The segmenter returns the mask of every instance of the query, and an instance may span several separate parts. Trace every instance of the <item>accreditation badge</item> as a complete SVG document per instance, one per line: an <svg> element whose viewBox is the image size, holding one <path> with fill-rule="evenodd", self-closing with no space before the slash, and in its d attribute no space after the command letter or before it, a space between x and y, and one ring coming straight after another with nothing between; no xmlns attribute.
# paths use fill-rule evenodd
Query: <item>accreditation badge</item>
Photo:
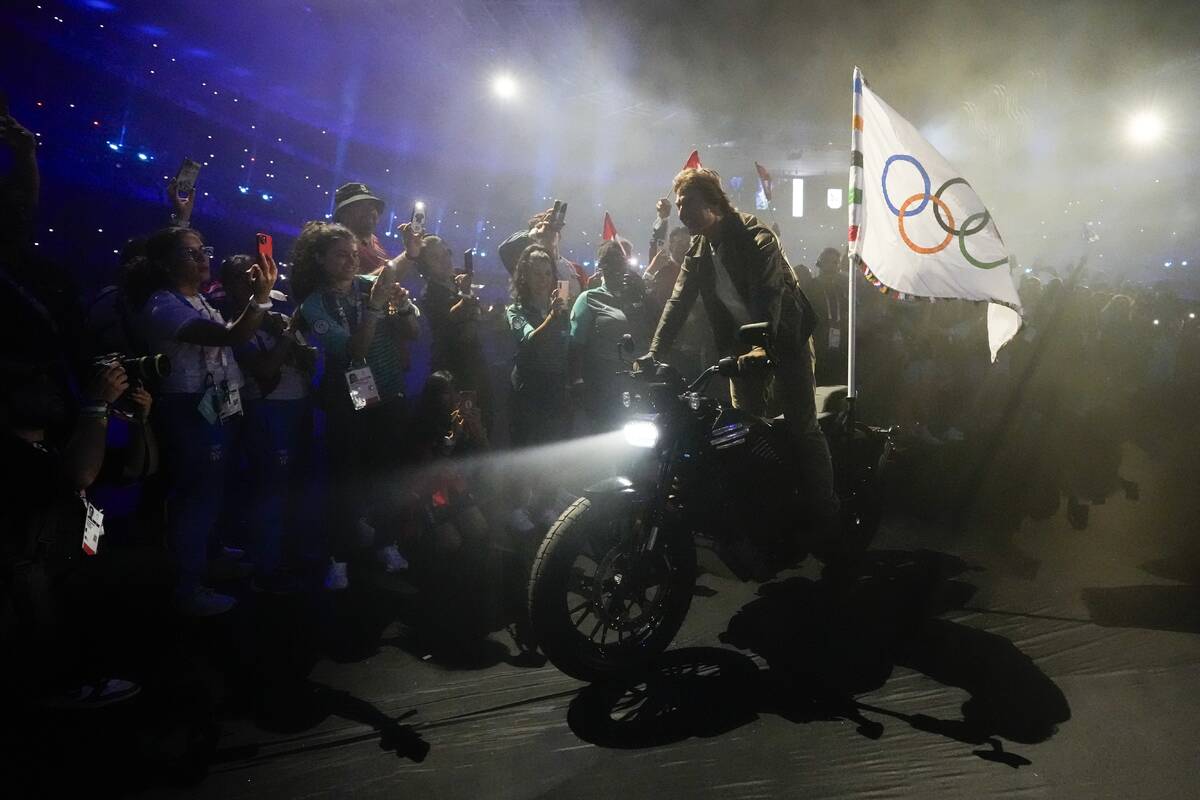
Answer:
<svg viewBox="0 0 1200 800"><path fill-rule="evenodd" d="M345 374L349 394L354 410L359 411L379 403L381 398L377 388L373 374L369 366L364 366L359 368L348 370Z"/></svg>
<svg viewBox="0 0 1200 800"><path fill-rule="evenodd" d="M223 381L218 392L220 402L218 411L220 420L224 420L235 415L243 413L242 401L239 388L230 388L227 381Z"/></svg>
<svg viewBox="0 0 1200 800"><path fill-rule="evenodd" d="M103 521L103 512L90 503L82 494L80 498L85 507L85 514L82 547L83 551L86 555L93 556L97 554L100 537L104 534Z"/></svg>

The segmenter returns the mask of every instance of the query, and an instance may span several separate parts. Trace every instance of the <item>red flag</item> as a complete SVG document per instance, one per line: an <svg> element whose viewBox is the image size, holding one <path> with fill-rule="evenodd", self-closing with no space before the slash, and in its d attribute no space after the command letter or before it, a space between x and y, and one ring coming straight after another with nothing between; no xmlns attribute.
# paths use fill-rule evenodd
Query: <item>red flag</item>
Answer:
<svg viewBox="0 0 1200 800"><path fill-rule="evenodd" d="M602 237L604 241L611 241L617 239L618 234L609 213L605 211L603 226L603 232Z"/></svg>
<svg viewBox="0 0 1200 800"><path fill-rule="evenodd" d="M683 169L696 169L701 168L701 164L698 152L697 150L693 150L686 162Z"/></svg>
<svg viewBox="0 0 1200 800"><path fill-rule="evenodd" d="M763 190L764 196L769 203L772 199L772 178L769 172L759 163L755 161L755 165Z"/></svg>

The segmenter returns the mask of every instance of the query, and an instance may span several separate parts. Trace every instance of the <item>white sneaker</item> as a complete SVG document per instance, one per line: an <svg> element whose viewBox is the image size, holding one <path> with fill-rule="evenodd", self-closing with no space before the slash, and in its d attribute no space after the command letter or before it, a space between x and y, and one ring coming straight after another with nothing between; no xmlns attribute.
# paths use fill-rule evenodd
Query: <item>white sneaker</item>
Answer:
<svg viewBox="0 0 1200 800"><path fill-rule="evenodd" d="M381 548L376 551L376 555L379 562L387 573L395 573L408 569L409 564L394 543Z"/></svg>
<svg viewBox="0 0 1200 800"><path fill-rule="evenodd" d="M348 588L348 575L346 562L338 562L332 560L327 570L324 582L325 589L331 591L340 591Z"/></svg>
<svg viewBox="0 0 1200 800"><path fill-rule="evenodd" d="M186 616L195 617L204 617L216 615L227 612L237 605L237 600L230 596L218 593L207 587L201 587L193 593L179 599L178 605L180 612Z"/></svg>

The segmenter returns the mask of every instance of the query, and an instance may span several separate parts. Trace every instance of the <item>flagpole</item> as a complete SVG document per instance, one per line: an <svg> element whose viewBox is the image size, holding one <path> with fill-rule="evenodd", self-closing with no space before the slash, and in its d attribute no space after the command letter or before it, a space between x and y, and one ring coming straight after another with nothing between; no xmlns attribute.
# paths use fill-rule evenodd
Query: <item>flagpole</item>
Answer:
<svg viewBox="0 0 1200 800"><path fill-rule="evenodd" d="M860 249L863 193L862 162L861 155L854 157L862 152L862 120L861 95L862 77L860 69L856 66L853 74L851 152L848 186L849 191L848 214L848 252L849 266L848 270L847 361L847 395L852 405L857 395L856 364L857 281L856 273L860 268L859 247Z"/></svg>

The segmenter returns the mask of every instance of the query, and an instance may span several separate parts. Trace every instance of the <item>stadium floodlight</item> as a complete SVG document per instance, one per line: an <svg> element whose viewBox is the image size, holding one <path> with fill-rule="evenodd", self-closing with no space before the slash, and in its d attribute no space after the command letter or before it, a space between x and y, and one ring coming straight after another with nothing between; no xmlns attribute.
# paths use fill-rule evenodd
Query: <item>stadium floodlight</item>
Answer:
<svg viewBox="0 0 1200 800"><path fill-rule="evenodd" d="M509 73L497 73L492 80L492 90L494 95L501 100L511 100L515 98L519 92L519 85L515 78Z"/></svg>
<svg viewBox="0 0 1200 800"><path fill-rule="evenodd" d="M1147 146L1155 143L1161 139L1165 130L1165 124L1161 116L1153 111L1145 110L1136 114L1129 119L1127 126L1127 135L1131 142L1140 146Z"/></svg>

